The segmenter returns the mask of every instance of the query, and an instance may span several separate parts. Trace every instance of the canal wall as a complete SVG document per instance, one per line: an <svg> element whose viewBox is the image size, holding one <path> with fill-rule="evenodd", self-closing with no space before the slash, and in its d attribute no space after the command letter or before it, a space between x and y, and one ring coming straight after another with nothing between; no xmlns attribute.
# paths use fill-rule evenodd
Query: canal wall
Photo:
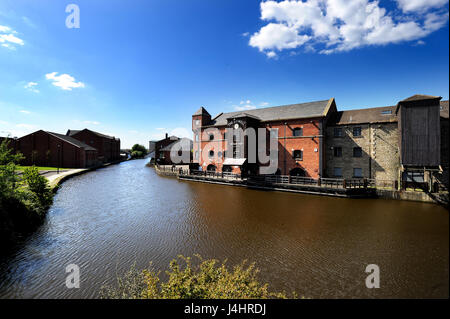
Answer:
<svg viewBox="0 0 450 319"><path fill-rule="evenodd" d="M128 159L121 159L116 161L108 163L103 164L95 167L83 169L76 169L67 171L57 175L56 176L54 175L46 177L49 182L50 187L52 188L53 192L56 192L59 186L65 181L73 177L77 176L102 168L109 167L107 166L118 164L125 161L130 160Z"/></svg>

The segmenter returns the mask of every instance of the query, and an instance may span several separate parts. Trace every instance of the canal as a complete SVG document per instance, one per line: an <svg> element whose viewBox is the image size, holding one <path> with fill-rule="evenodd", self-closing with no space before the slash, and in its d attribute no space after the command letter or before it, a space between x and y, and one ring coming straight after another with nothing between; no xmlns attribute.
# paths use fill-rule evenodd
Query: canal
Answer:
<svg viewBox="0 0 450 319"><path fill-rule="evenodd" d="M411 298L448 297L449 285L449 218L447 210L437 205L410 202L364 199L347 199L254 190L238 187L178 181L177 179L158 176L152 168L145 167L146 160L134 160L105 168L67 180L58 191L45 223L12 253L0 259L0 298L96 298L101 286L112 282L135 263L138 268L145 268L151 260L156 269L166 270L170 260L180 254L191 256L198 253L207 258L227 259L230 266L245 259L257 263L262 281L267 282L272 290L296 291L300 296L315 298L349 298L356 297ZM65 266L76 263L80 268L81 289L67 289L65 285ZM376 263L380 268L381 288L368 290L365 285L365 266Z"/></svg>

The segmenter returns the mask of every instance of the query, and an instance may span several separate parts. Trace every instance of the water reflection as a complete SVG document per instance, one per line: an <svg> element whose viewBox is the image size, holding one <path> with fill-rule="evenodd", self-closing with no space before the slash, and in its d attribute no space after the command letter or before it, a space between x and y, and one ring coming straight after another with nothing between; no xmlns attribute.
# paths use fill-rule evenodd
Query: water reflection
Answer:
<svg viewBox="0 0 450 319"><path fill-rule="evenodd" d="M144 167L145 160L136 160L103 169L74 178L63 184L56 197L45 224L11 256L2 259L0 266L0 297L8 298L95 298L102 283L111 283L117 274L127 270L134 261L138 267L145 267L151 260L158 269L165 269L171 259L179 254L190 255L198 253L207 258L228 258L230 265L245 259L256 262L261 271L261 279L277 290L294 291L308 297L328 298L351 297L448 297L448 211L435 205L408 202L375 200L355 200L252 190L244 188L188 182L157 176L152 169ZM81 289L70 290L65 287L65 266L71 263L79 264L81 271ZM365 287L365 266L371 263L379 264L381 271L381 289L370 290Z"/></svg>

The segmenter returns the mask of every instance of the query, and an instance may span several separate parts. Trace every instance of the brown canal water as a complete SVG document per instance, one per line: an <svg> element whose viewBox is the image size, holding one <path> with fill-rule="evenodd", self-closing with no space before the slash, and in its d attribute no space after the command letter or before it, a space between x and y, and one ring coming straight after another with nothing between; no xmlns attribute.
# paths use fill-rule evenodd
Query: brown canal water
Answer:
<svg viewBox="0 0 450 319"><path fill-rule="evenodd" d="M2 257L0 265L0 298L96 298L101 285L112 282L135 262L138 268L145 268L151 260L157 269L167 269L170 260L181 254L191 256L198 253L207 258L227 259L230 266L245 259L254 262L261 271L260 278L274 290L296 291L299 295L314 298L405 298L449 297L449 215L446 209L436 205L411 202L363 199L347 199L255 190L238 187L178 181L177 179L157 176L152 168L144 167L146 160L136 160L102 169L70 179L59 189L44 225L21 245L11 256ZM365 285L365 269L368 264L377 264L380 269L380 289L368 289ZM76 264L80 267L81 285L80 289L68 289L65 285L67 264Z"/></svg>

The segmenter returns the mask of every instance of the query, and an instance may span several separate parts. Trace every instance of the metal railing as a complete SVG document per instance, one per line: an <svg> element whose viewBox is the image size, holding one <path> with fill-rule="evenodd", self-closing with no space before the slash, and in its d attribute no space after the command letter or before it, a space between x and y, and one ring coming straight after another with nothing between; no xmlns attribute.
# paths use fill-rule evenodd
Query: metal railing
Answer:
<svg viewBox="0 0 450 319"><path fill-rule="evenodd" d="M184 175L201 176L211 178L219 178L224 179L239 180L243 179L241 175L240 174L236 174L229 172L220 172L210 171L204 170L206 171L195 170L191 170L187 173L183 172L182 175Z"/></svg>

